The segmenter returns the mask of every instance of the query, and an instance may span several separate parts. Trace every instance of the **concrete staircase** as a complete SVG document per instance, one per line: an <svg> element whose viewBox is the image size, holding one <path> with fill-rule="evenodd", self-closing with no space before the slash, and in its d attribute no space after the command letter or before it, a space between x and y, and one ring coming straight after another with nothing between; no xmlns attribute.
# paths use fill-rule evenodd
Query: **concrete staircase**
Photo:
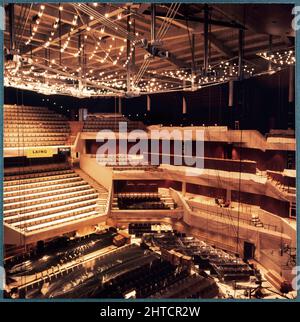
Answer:
<svg viewBox="0 0 300 322"><path fill-rule="evenodd" d="M171 196L169 190L170 189L159 189L159 196L162 202L171 209L175 209L175 206L174 201Z"/></svg>
<svg viewBox="0 0 300 322"><path fill-rule="evenodd" d="M263 228L264 226L260 219L258 214L252 214L251 221L251 223L253 226Z"/></svg>
<svg viewBox="0 0 300 322"><path fill-rule="evenodd" d="M104 212L108 211L108 191L101 185L83 171L80 169L75 169L75 172L82 178L92 187L99 193L98 198L96 204L97 204L96 209L99 213L106 213Z"/></svg>

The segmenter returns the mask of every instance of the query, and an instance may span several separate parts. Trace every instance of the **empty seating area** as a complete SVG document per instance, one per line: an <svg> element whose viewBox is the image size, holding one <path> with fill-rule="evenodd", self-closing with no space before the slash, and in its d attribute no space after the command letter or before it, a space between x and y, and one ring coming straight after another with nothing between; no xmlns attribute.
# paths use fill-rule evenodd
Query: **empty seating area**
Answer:
<svg viewBox="0 0 300 322"><path fill-rule="evenodd" d="M21 168L18 173L10 173L4 177L3 198L4 204L3 209L4 223L23 233L33 233L54 228L60 225L67 225L75 220L84 219L101 214L106 208L106 198L103 205L103 195L107 196L107 192L103 187L102 191L97 190L88 183L78 174L72 169L67 166L63 167L49 168L45 171L37 170L28 171Z"/></svg>
<svg viewBox="0 0 300 322"><path fill-rule="evenodd" d="M270 132L265 136L270 137L287 138L295 138L295 130L289 129L289 130L271 129Z"/></svg>
<svg viewBox="0 0 300 322"><path fill-rule="evenodd" d="M107 247L112 246L113 242L114 232L104 230L100 232L74 238L69 238L66 236L60 237L46 242L39 245L38 249L33 249L21 255L12 256L5 259L5 266L8 277L35 275L38 278L37 274L40 274L46 271L50 271L55 267L56 269L60 265L66 264L66 266L79 257L84 256L97 251L100 249ZM30 265L23 265L24 257Z"/></svg>
<svg viewBox="0 0 300 322"><path fill-rule="evenodd" d="M195 275L189 275L184 278L176 282L168 287L150 297L153 298L194 298L213 298L217 296L219 292L218 287L215 282L211 279L206 278L200 275L193 274Z"/></svg>
<svg viewBox="0 0 300 322"><path fill-rule="evenodd" d="M138 209L150 210L150 209L154 210L175 209L176 205L171 197L168 193L160 194L162 193L116 193L113 199L112 209L115 210L140 210Z"/></svg>
<svg viewBox="0 0 300 322"><path fill-rule="evenodd" d="M29 267L19 265L13 262L5 264L9 271L9 276L24 276L28 274L41 277L40 279L32 279L31 283L17 286L6 297L25 298L143 298L151 297L155 294L160 293L164 294L174 285L183 285L189 277L188 269L179 269L167 261L161 259L156 253L134 245L128 245L110 252L101 254L84 261L79 261L70 269L70 264L80 254L91 255L96 242L98 248L103 250L111 241L110 233L105 233L104 237L92 235L82 240L62 243L70 244L68 249L57 244L55 251L44 250L41 254L34 257L28 257ZM202 298L210 298L218 295L218 289L215 282L204 277L200 277L194 280L201 279L201 283L195 283L183 297L199 296L199 290ZM203 288L208 283L215 291L210 291L207 287Z"/></svg>
<svg viewBox="0 0 300 322"><path fill-rule="evenodd" d="M95 155L99 164L104 165L109 167L120 166L138 165L142 165L145 163L144 159L142 155L119 154L118 154L99 154Z"/></svg>
<svg viewBox="0 0 300 322"><path fill-rule="evenodd" d="M146 233L163 232L167 232L172 230L172 227L169 225L159 223L155 223L143 222L141 223L130 223L128 228L129 234L134 235L137 237L141 237Z"/></svg>
<svg viewBox="0 0 300 322"><path fill-rule="evenodd" d="M294 170L287 170L286 168L286 170L282 172L276 171L271 171L269 170L266 172L267 178L281 190L290 193L295 194L296 192L296 171Z"/></svg>
<svg viewBox="0 0 300 322"><path fill-rule="evenodd" d="M233 254L228 253L220 249L214 247L193 237L187 237L185 234L168 232L167 233L143 235L143 240L145 244L156 246L162 249L175 251L187 256L191 257L195 265L204 270L209 271L211 275L214 275L224 281L241 280L249 280L250 276L254 275L254 270L247 264Z"/></svg>
<svg viewBox="0 0 300 322"><path fill-rule="evenodd" d="M149 165L147 161L145 161L143 156L141 155L120 154L112 155L104 155L98 154L94 156L98 159L97 160L98 164L108 167L112 167L114 171L157 171L161 170L157 166Z"/></svg>
<svg viewBox="0 0 300 322"><path fill-rule="evenodd" d="M86 132L97 132L103 130L107 130L115 132L123 131L123 133L126 129L124 129L124 125L123 123L120 129L119 126L121 122L126 123L127 129L127 131L131 131L133 130L140 129L144 130L145 128L144 124L142 122L136 121L131 121L121 115L106 115L104 114L100 116L98 115L88 115L87 118L84 123L83 131Z"/></svg>
<svg viewBox="0 0 300 322"><path fill-rule="evenodd" d="M66 145L70 130L68 123L65 117L45 107L20 106L14 105L4 105L4 148L25 147L48 146Z"/></svg>

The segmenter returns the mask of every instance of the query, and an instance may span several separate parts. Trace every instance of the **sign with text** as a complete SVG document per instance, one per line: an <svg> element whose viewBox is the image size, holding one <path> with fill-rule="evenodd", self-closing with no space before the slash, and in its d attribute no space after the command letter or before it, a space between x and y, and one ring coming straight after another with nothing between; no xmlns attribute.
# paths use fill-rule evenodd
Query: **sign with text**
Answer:
<svg viewBox="0 0 300 322"><path fill-rule="evenodd" d="M27 158L36 158L51 157L55 154L57 153L57 148L32 148L27 150L26 149L26 154Z"/></svg>

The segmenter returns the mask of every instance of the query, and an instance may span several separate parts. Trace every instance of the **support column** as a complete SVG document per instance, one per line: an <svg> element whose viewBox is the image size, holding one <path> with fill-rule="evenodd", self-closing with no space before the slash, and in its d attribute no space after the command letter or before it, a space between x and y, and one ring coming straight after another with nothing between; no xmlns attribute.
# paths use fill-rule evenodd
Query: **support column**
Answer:
<svg viewBox="0 0 300 322"><path fill-rule="evenodd" d="M289 80L288 101L288 123L287 125L288 129L295 129L295 102L294 104L295 98L295 91L294 93L295 85L295 78L294 80L295 74L294 75L295 70L295 66L289 66ZM292 151L288 151L287 154L287 168L289 169L293 169L295 165L295 159L294 154Z"/></svg>
<svg viewBox="0 0 300 322"><path fill-rule="evenodd" d="M118 97L118 113L121 114L122 114L122 98L120 97Z"/></svg>
<svg viewBox="0 0 300 322"><path fill-rule="evenodd" d="M86 146L87 142L85 139L84 142L82 149L82 151L83 149L82 154L86 154L87 153L86 150Z"/></svg>
<svg viewBox="0 0 300 322"><path fill-rule="evenodd" d="M235 81L231 80L229 82L228 102L228 105L229 107L233 107L233 102L234 86L234 82ZM230 73L232 73L232 68L230 65Z"/></svg>
<svg viewBox="0 0 300 322"><path fill-rule="evenodd" d="M273 39L272 35L269 35L269 52L273 51L272 50L272 45ZM268 70L271 71L272 69L272 62L270 58L268 66Z"/></svg>
<svg viewBox="0 0 300 322"><path fill-rule="evenodd" d="M151 99L149 95L147 95L147 112L150 112L151 110Z"/></svg>
<svg viewBox="0 0 300 322"><path fill-rule="evenodd" d="M260 261L261 257L261 251L260 234L261 233L257 232L257 239L256 237L257 242L255 244L255 256L254 254L255 260Z"/></svg>
<svg viewBox="0 0 300 322"><path fill-rule="evenodd" d="M231 203L231 190L230 189L226 189L226 201L230 201Z"/></svg>
<svg viewBox="0 0 300 322"><path fill-rule="evenodd" d="M239 29L239 51L238 72L239 80L243 80L243 76L244 76L243 70L244 48L244 31L243 29Z"/></svg>
<svg viewBox="0 0 300 322"><path fill-rule="evenodd" d="M85 121L88 113L88 109L86 108L80 108L79 111L79 121Z"/></svg>
<svg viewBox="0 0 300 322"><path fill-rule="evenodd" d="M192 64L191 77L192 75L191 87L192 91L196 90L195 81L196 68L195 57L195 35L193 32L192 37L192 44L191 48L192 52Z"/></svg>
<svg viewBox="0 0 300 322"><path fill-rule="evenodd" d="M185 196L186 192L186 182L182 182L182 195Z"/></svg>
<svg viewBox="0 0 300 322"><path fill-rule="evenodd" d="M234 120L233 122L234 116L234 81L232 80L230 80L228 84L228 101L227 118L227 124L229 128L233 128L233 126Z"/></svg>
<svg viewBox="0 0 300 322"><path fill-rule="evenodd" d="M196 64L195 63L195 35L193 32L191 40L192 60L192 73L196 72L195 71Z"/></svg>
<svg viewBox="0 0 300 322"><path fill-rule="evenodd" d="M289 65L289 103L295 102L294 101L294 69L295 67L291 65L290 67Z"/></svg>
<svg viewBox="0 0 300 322"><path fill-rule="evenodd" d="M186 114L187 112L186 98L183 96L182 99L182 114Z"/></svg>

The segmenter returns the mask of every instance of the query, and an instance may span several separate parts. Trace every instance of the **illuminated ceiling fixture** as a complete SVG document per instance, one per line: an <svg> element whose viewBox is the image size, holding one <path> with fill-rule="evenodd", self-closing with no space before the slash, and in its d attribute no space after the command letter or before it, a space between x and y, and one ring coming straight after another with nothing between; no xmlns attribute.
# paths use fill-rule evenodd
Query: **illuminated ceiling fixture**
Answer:
<svg viewBox="0 0 300 322"><path fill-rule="evenodd" d="M268 51L257 53L258 56L268 61L271 61L273 64L278 65L284 66L285 65L295 65L296 60L295 56L295 52L294 48L289 48L291 49L276 51L277 50L272 51Z"/></svg>
<svg viewBox="0 0 300 322"><path fill-rule="evenodd" d="M33 25L33 29L29 38L25 43L27 45L29 45L32 41L33 40L35 35L38 31L38 27L40 23L40 19L41 19L44 13L45 7L45 5L41 5L37 16L39 17L35 20L35 21Z"/></svg>

